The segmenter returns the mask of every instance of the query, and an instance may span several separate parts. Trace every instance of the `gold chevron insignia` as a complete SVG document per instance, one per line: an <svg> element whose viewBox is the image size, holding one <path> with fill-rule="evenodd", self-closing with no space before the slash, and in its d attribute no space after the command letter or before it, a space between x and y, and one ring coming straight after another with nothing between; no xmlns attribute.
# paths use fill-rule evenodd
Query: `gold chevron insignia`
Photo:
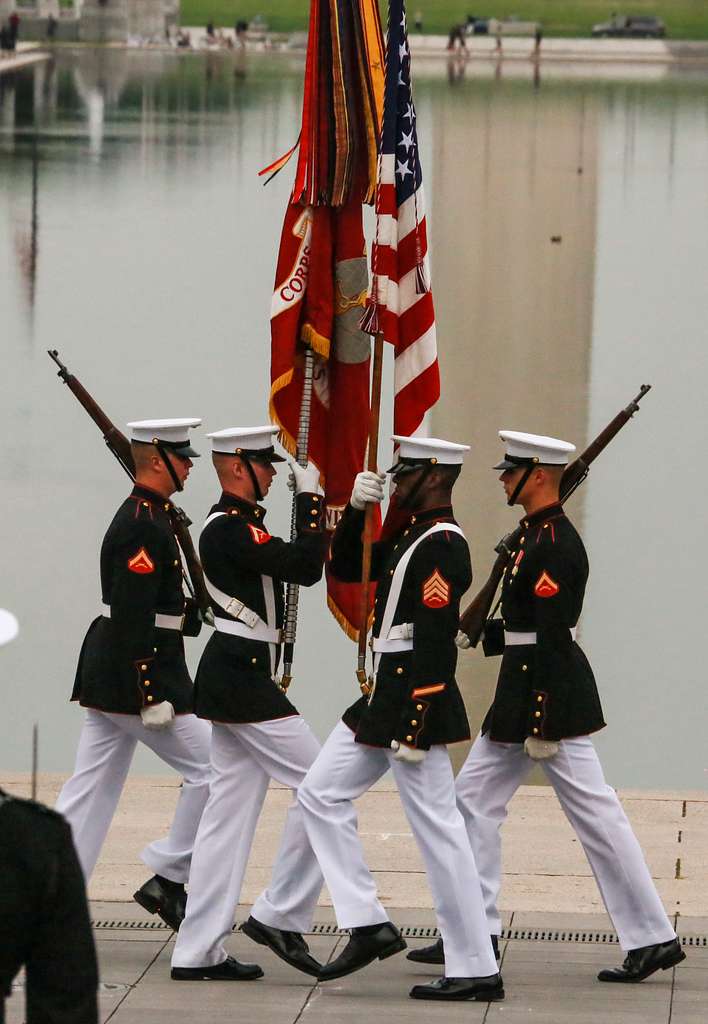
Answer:
<svg viewBox="0 0 708 1024"><path fill-rule="evenodd" d="M429 578L423 583L422 594L423 603L427 606L433 608L438 608L446 606L450 600L450 585L442 575L438 569L436 568Z"/></svg>

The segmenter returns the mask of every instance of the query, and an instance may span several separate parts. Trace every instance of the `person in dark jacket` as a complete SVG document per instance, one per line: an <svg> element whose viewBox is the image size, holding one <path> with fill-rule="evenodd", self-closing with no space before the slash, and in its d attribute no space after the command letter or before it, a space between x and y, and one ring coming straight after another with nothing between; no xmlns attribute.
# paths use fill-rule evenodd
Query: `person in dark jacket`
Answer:
<svg viewBox="0 0 708 1024"><path fill-rule="evenodd" d="M10 996L13 980L21 968L25 968L25 1019L28 1024L98 1024L97 997L98 976L95 949L88 911L83 877L73 845L69 827L60 815L33 801L16 798L0 790L0 1024L5 1022L5 999ZM17 619L9 612L0 608L0 647L14 639L18 631Z"/></svg>
<svg viewBox="0 0 708 1024"><path fill-rule="evenodd" d="M263 502L282 457L275 452L273 441L278 428L268 425L254 428L231 428L211 434L213 461L223 493L209 513L199 543L207 588L215 608L215 632L203 652L195 682L197 715L213 723L211 755L213 775L209 800L200 824L190 876L187 912L172 955L172 980L253 980L264 973L257 964L243 964L228 955L224 943L230 935L252 841L271 777L295 791L319 751L319 743L282 688L278 676L284 609L284 582L311 587L321 578L325 551L322 496L318 493L319 470L293 464L297 537L289 542L268 533ZM289 811L270 885L257 901L242 930L257 943L269 946L281 959L305 973L317 976L320 966L310 954L301 933L310 929L323 878L303 826L301 810L295 801Z"/></svg>
<svg viewBox="0 0 708 1024"><path fill-rule="evenodd" d="M507 804L536 761L541 765L586 853L626 958L621 968L600 971L599 980L609 982L636 982L685 958L655 888L641 850L614 789L606 784L590 735L605 726L593 673L576 637L588 575L588 559L581 539L558 499L561 479L573 445L557 439L511 431L499 432L507 447L504 459L496 466L510 506L521 503L525 511L518 548L513 552L502 582L501 617L485 629L484 648L487 655L503 654L496 692L479 735L456 781L457 796L479 869L491 933L499 935L501 924L496 904L501 881L500 827L506 815ZM441 942L416 952L418 962L439 963L445 947ZM457 640L460 647L470 646L463 633Z"/></svg>
<svg viewBox="0 0 708 1024"><path fill-rule="evenodd" d="M391 768L411 827L425 861L440 928L446 940L445 976L432 984L413 987L412 998L450 1000L497 1000L505 997L485 918L478 876L462 818L455 804L453 773L445 744L470 738L467 717L455 677L457 654L455 646L460 600L473 579L468 546L451 508L451 493L468 446L430 438L393 437L400 446L400 458L393 470L398 508L406 513L399 527L372 548L372 579L378 581L373 628L374 674L370 691L346 711L299 789L298 798L304 811L307 829L335 907L339 928L351 930L351 938L341 954L319 972L321 982L338 978L405 949L405 944L377 897L375 883L363 858L353 802ZM352 582L361 579L363 525L365 504L383 500L383 476L368 471L357 476L349 506L345 510L333 537L331 571L336 578Z"/></svg>
<svg viewBox="0 0 708 1024"><path fill-rule="evenodd" d="M176 930L184 917L185 891L197 827L209 792L209 726L193 715L193 687L185 661L183 635L197 635L201 625L195 602L184 595L181 556L173 526L173 507L169 496L183 488L196 453L189 444L188 430L202 421L193 419L142 421L131 424L131 448L137 471L134 489L119 508L105 536L100 559L102 600L101 613L90 625L79 658L72 698L86 710L73 776L63 786L56 807L69 821L84 875L90 879L117 806L138 740L182 775L183 783L169 836L146 847L141 858L156 873L133 895L137 902Z"/></svg>

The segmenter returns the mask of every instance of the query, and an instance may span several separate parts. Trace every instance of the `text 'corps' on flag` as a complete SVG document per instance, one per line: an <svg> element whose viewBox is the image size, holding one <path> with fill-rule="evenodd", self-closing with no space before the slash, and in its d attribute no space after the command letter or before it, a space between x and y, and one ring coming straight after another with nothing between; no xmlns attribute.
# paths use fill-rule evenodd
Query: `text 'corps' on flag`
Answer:
<svg viewBox="0 0 708 1024"><path fill-rule="evenodd" d="M363 328L373 334L379 332L395 347L394 380L394 434L410 435L419 427L426 412L439 398L440 388L434 311L428 263L425 205L410 73L411 66L404 0L390 0L385 82L384 111L376 205L376 234L372 254L372 283Z"/></svg>
<svg viewBox="0 0 708 1024"><path fill-rule="evenodd" d="M281 429L282 443L295 454L304 385L304 345L315 353L308 447L309 457L320 469L324 483L327 531L330 537L350 496L354 477L363 466L368 434L370 338L359 326L366 299L368 277L360 198L355 198L342 207L288 205L283 229L271 309L271 382L270 415ZM359 602L360 585L338 581L331 576L326 563L328 606L341 626L353 640L358 638L360 613Z"/></svg>

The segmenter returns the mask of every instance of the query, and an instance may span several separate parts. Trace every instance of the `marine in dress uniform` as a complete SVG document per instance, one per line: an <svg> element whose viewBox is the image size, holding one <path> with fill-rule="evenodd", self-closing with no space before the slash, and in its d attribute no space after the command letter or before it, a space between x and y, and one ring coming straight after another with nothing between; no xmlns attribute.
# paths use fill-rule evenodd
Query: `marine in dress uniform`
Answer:
<svg viewBox="0 0 708 1024"><path fill-rule="evenodd" d="M98 978L95 949L89 918L83 877L72 842L70 829L61 816L38 803L13 797L0 790L0 1024L4 1024L5 998L11 994L12 981L21 968L25 967L26 1024L98 1024L97 995ZM11 613L0 608L0 646L11 641L19 631L17 621Z"/></svg>
<svg viewBox="0 0 708 1024"><path fill-rule="evenodd" d="M621 968L600 971L598 978L608 982L639 982L658 969L672 967L685 957L655 888L640 847L614 790L607 785L590 735L605 725L592 669L575 639L588 577L588 559L581 539L559 502L559 483L573 445L557 439L510 431L499 432L507 447L504 459L496 466L510 505L520 503L526 511L521 523L523 532L502 582L501 619L485 631L485 654L503 654L496 692L479 735L456 781L457 796L478 865L491 933L500 932L500 920L496 905L501 879L500 829L508 803L536 760L540 763L586 853L626 958Z"/></svg>
<svg viewBox="0 0 708 1024"><path fill-rule="evenodd" d="M284 582L310 586L321 578L325 549L322 498L318 492L319 470L292 465L296 495L297 538L290 543L270 534L265 524L266 510L261 504L275 474L275 463L285 461L272 447L277 428L232 428L210 434L214 463L223 491L208 515L199 543L206 583L215 608L215 632L204 650L195 681L197 714L213 723L211 754L213 781L195 845L186 914L172 955L173 980L251 980L264 973L256 964L242 964L228 956L224 944L231 931L255 830L271 777L295 791L319 751L319 742L277 682L284 611ZM304 829L301 810L295 801L289 810L270 885L258 900L242 930L258 943L269 946L282 960L315 977L319 969L301 934L310 928L323 878Z"/></svg>
<svg viewBox="0 0 708 1024"><path fill-rule="evenodd" d="M92 874L120 797L138 740L183 776L183 783L169 836L146 847L141 858L156 873L133 897L151 913L157 912L168 925L177 929L184 915L185 891L197 827L208 795L209 773L209 727L193 714L193 688L185 661L183 635L196 636L201 626L195 604L183 594L181 557L172 524L170 494L182 489L196 453L191 447L187 431L202 422L196 418L131 422L131 446L137 469L135 486L117 512L104 538L100 557L102 612L91 624L81 650L71 699L86 709L73 775L62 788L56 807L69 820L85 878Z"/></svg>
<svg viewBox="0 0 708 1024"><path fill-rule="evenodd" d="M298 798L305 813L306 826L335 906L339 928L351 929L351 939L339 957L320 971L320 981L335 979L404 949L405 944L377 897L375 882L363 858L353 802L391 768L406 814L422 854L446 946L445 975L432 984L413 987L412 998L492 1000L505 996L486 924L477 871L462 817L455 804L453 773L445 744L469 739L469 724L455 678L457 651L455 646L460 600L473 579L467 543L452 514L451 491L468 447L437 439L393 437L400 445L400 458L393 470L398 502L409 514L398 532L372 547L372 578L378 581L373 630L374 688L345 712L300 788ZM344 581L361 580L362 536L365 503L383 500L383 477L369 472L357 476L349 507L344 512L333 539L331 571Z"/></svg>

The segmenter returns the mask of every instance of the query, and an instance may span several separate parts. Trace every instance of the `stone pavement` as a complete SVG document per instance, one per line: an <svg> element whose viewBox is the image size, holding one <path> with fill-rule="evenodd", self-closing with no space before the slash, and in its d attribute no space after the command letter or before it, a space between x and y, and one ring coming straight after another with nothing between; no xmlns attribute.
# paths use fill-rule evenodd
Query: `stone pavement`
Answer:
<svg viewBox="0 0 708 1024"><path fill-rule="evenodd" d="M512 1024L707 1024L708 1012L708 793L627 791L620 793L666 906L683 938L688 959L675 970L659 974L638 986L606 986L594 980L600 967L617 964L623 959L585 858L549 787L524 786L514 798L504 830L504 874L501 905L504 912L503 971L508 998L498 1004L450 1004L444 1008L408 999L410 985L435 976L437 968L418 968L399 955L339 981L318 986L236 932L229 942L230 953L243 960L254 960L263 966L267 977L252 983L176 983L169 980L172 933L129 900L148 873L137 857L143 845L167 829L179 790L175 778L132 776L127 786L89 891L102 971L102 1021L114 1024L184 1024L227 1021L291 1024L353 1022L374 1015L384 1021L506 1022ZM359 802L360 828L367 856L392 919L404 929L409 946L428 943L435 927L432 903L421 863L392 783L385 779ZM268 794L236 918L240 922L269 876L290 795L275 785ZM326 890L315 915L315 933L309 942L315 956L325 961L336 955L344 939L337 931ZM0 772L0 787L27 796L28 777ZM52 804L63 777L42 775L38 797ZM21 1024L22 993L10 1001L8 1024Z"/></svg>
<svg viewBox="0 0 708 1024"><path fill-rule="evenodd" d="M144 916L135 904L92 904L102 974L101 1024L186 1024L232 1022L271 1024L345 1024L376 1019L389 1024L418 1022L527 1024L704 1024L708 1016L708 946L686 946L687 960L675 970L664 972L637 986L613 986L596 981L598 969L619 963L623 957L617 945L587 940L602 937L609 924L603 915L516 913L505 916L505 935L525 934L531 937L502 940L502 969L507 994L504 1002L490 1004L454 1003L441 1007L408 999L410 986L433 979L439 970L410 963L401 955L375 963L358 973L321 986L284 964L271 953L235 932L227 947L239 960L260 962L266 977L251 983L177 983L168 978L173 934L164 926L131 929L129 924L144 924ZM430 910L391 910L394 922L410 930L433 930L436 924ZM310 949L322 962L336 956L346 938L336 933L309 936ZM708 919L678 919L679 934L688 937L708 930ZM23 999L20 985L8 1006L8 1024L21 1024ZM324 926L333 928L331 912L317 913ZM431 941L427 936L407 939L410 948ZM237 920L243 920L249 908L238 907ZM552 938L558 934L574 941Z"/></svg>

